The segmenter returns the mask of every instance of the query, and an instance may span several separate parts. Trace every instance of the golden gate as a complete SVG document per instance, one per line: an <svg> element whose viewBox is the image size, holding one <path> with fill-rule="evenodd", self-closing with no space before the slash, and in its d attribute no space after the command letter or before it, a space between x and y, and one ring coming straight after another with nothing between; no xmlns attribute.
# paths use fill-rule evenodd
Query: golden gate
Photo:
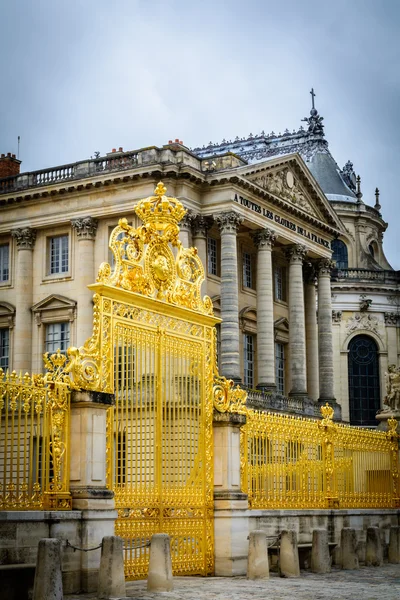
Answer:
<svg viewBox="0 0 400 600"><path fill-rule="evenodd" d="M114 267L104 263L99 268L98 283L90 287L94 292L94 329L92 338L79 350L70 348L75 383L83 388L115 393L115 406L109 410L107 432L107 485L114 490L117 510L116 533L125 539L125 570L128 579L147 577L150 540L154 533L161 532L170 534L174 574L211 574L214 566L213 525L213 454L212 423L215 352L214 325L220 320L214 317L211 300L201 296L201 284L204 279L204 270L195 248L184 248L178 238L178 223L186 212L179 200L165 197L165 187L159 183L154 196L138 202L134 212L144 221L142 227L132 228L123 218L111 234L110 247L113 253Z"/></svg>

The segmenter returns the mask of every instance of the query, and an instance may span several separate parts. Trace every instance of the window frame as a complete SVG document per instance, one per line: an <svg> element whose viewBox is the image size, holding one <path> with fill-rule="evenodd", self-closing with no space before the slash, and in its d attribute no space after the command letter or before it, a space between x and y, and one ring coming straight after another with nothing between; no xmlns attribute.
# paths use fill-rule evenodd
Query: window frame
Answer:
<svg viewBox="0 0 400 600"><path fill-rule="evenodd" d="M57 321L57 320L53 322L49 322L45 324L44 335L44 352L49 352L49 354L55 353L59 348L62 353L65 353L70 345L71 339L71 324L69 320ZM62 345L57 343L52 342L48 342L47 336L48 334L48 329L51 327L60 326L61 329L63 325L68 326L68 336L65 341L65 344ZM54 343L54 347L52 350L48 348L48 344Z"/></svg>
<svg viewBox="0 0 400 600"><path fill-rule="evenodd" d="M220 247L220 240L215 237L211 236L207 236L207 275L216 278L220 279L220 254L221 256ZM210 271L210 242L215 242L215 272Z"/></svg>
<svg viewBox="0 0 400 600"><path fill-rule="evenodd" d="M339 270L348 270L348 249L347 245L342 239L336 239L331 241L332 259L336 262L335 268ZM335 253L339 249L334 250L333 245L334 245L340 244L339 247L342 250L339 250L338 254L341 255L341 260L337 260L335 257Z"/></svg>
<svg viewBox="0 0 400 600"><path fill-rule="evenodd" d="M241 258L242 262L241 266L242 280L242 287L244 291L249 292L256 292L256 275L257 265L256 267L257 254L253 251L247 247L241 247ZM245 255L249 259L247 263L250 270L250 286L246 280L245 266Z"/></svg>
<svg viewBox="0 0 400 600"><path fill-rule="evenodd" d="M9 286L11 282L11 245L10 241L0 241L0 286ZM2 279L2 272L4 268L2 261L2 254L1 249L8 247L7 268L7 279Z"/></svg>
<svg viewBox="0 0 400 600"><path fill-rule="evenodd" d="M256 337L253 333L243 332L243 381L244 385L250 388L255 388L256 374ZM248 343L251 339L251 348L248 348ZM251 355L249 359L249 354L246 357L247 352Z"/></svg>
<svg viewBox="0 0 400 600"><path fill-rule="evenodd" d="M273 264L273 278L274 298L274 302L287 303L287 267L281 263ZM281 294L278 294L278 287L277 274L279 270L281 273Z"/></svg>
<svg viewBox="0 0 400 600"><path fill-rule="evenodd" d="M44 283L51 282L55 280L72 279L72 258L74 255L74 237L69 229L63 228L58 231L48 232L44 235L42 243L44 257L43 266L43 273L42 282ZM50 271L50 267L51 239L61 237L68 237L68 270L64 272L52 273Z"/></svg>
<svg viewBox="0 0 400 600"><path fill-rule="evenodd" d="M10 327L1 327L0 325L0 369L1 367L5 373L8 370L10 370L11 338ZM3 347L7 347L8 351L8 353L6 357L7 359L7 364L4 364L3 359L4 361L5 355L2 354ZM7 345L3 345L2 335L7 332Z"/></svg>
<svg viewBox="0 0 400 600"><path fill-rule="evenodd" d="M275 374L276 392L282 395L285 395L286 385L286 376L286 359L285 344L279 341L275 341L275 349L274 347L275 355ZM280 350L278 353L278 349Z"/></svg>

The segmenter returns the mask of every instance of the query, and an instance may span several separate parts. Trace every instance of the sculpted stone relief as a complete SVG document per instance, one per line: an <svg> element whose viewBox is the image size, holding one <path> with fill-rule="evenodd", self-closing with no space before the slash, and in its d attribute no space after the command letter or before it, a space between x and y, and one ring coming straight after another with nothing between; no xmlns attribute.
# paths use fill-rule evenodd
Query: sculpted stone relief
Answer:
<svg viewBox="0 0 400 600"><path fill-rule="evenodd" d="M372 331L378 333L380 323L379 319L375 316L368 314L356 313L351 317L347 320L346 327L349 334L356 330L360 329Z"/></svg>
<svg viewBox="0 0 400 600"><path fill-rule="evenodd" d="M387 395L385 399L385 403L388 408L382 412L400 411L400 367L395 367L397 366L393 364L388 366L388 372L385 373L385 379L386 389Z"/></svg>
<svg viewBox="0 0 400 600"><path fill-rule="evenodd" d="M279 197L288 201L292 204L298 207L312 215L318 217L318 216L315 210L311 205L303 191L299 185L293 174L289 169L287 169L270 174L261 173L251 180L264 189Z"/></svg>

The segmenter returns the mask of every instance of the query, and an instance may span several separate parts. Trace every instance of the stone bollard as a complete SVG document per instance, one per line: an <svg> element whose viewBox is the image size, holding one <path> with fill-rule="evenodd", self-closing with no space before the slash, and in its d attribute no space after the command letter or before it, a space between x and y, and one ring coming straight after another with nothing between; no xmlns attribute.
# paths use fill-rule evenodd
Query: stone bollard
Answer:
<svg viewBox="0 0 400 600"><path fill-rule="evenodd" d="M62 572L61 565L61 540L53 538L44 538L39 541L33 592L33 600L63 600Z"/></svg>
<svg viewBox="0 0 400 600"><path fill-rule="evenodd" d="M269 578L268 546L265 532L260 530L256 530L249 533L249 539L248 561L247 566L247 578L251 580Z"/></svg>
<svg viewBox="0 0 400 600"><path fill-rule="evenodd" d="M279 558L279 571L280 577L290 578L299 577L300 573L299 559L297 543L297 533L293 530L284 530L281 532Z"/></svg>
<svg viewBox="0 0 400 600"><path fill-rule="evenodd" d="M327 573L331 571L331 559L329 551L328 531L324 529L314 529L312 539L311 564L311 571L314 573Z"/></svg>
<svg viewBox="0 0 400 600"><path fill-rule="evenodd" d="M99 600L107 600L112 597L126 596L126 592L124 568L123 545L123 538L115 536L105 536L102 540L101 556L98 583L98 596Z"/></svg>
<svg viewBox="0 0 400 600"><path fill-rule="evenodd" d="M383 552L381 540L379 527L368 527L367 530L365 560L365 566L382 566L383 562Z"/></svg>
<svg viewBox="0 0 400 600"><path fill-rule="evenodd" d="M400 564L400 526L392 526L390 529L390 534L388 556L388 563Z"/></svg>
<svg viewBox="0 0 400 600"><path fill-rule="evenodd" d="M166 534L156 534L152 536L151 541L150 557L147 584L147 591L171 591L173 587L172 565L170 547L170 537Z"/></svg>
<svg viewBox="0 0 400 600"><path fill-rule="evenodd" d="M342 568L346 570L350 570L359 569L359 563L357 554L356 550L357 544L356 534L354 528L343 528L341 532L341 539L342 561Z"/></svg>

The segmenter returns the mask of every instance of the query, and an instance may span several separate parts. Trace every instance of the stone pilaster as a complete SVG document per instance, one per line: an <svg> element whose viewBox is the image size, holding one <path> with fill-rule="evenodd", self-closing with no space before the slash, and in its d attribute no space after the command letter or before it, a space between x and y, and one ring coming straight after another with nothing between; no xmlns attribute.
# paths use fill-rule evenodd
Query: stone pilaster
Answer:
<svg viewBox="0 0 400 600"><path fill-rule="evenodd" d="M246 574L248 542L248 496L241 489L240 454L240 428L247 421L245 415L230 413L220 413L215 410L213 423L214 435L214 496L215 576L237 576Z"/></svg>
<svg viewBox="0 0 400 600"><path fill-rule="evenodd" d="M76 258L77 270L78 291L77 326L77 337L76 346L81 346L92 334L93 314L92 293L87 286L95 282L94 245L98 224L97 220L90 217L79 218L71 221L72 226L76 232L78 241Z"/></svg>
<svg viewBox="0 0 400 600"><path fill-rule="evenodd" d="M221 316L222 320L221 327L221 367L220 371L222 375L237 382L241 381L240 370L239 320L238 315L239 306L238 295L238 271L237 248L237 232L244 218L234 211L230 211L217 215L216 220L221 233Z"/></svg>
<svg viewBox="0 0 400 600"><path fill-rule="evenodd" d="M207 278L207 232L210 227L212 223L212 218L200 215L196 215L193 219L192 224L192 234L193 246L197 248L199 258L201 259L204 269L205 273L205 277ZM207 284L206 278L205 280L202 286L202 294L207 294Z"/></svg>
<svg viewBox="0 0 400 600"><path fill-rule="evenodd" d="M106 446L107 442L106 431L106 418L107 410L114 401L113 395L99 392L80 391L72 393L71 404L71 429L70 442L71 446L70 473L70 487L73 509L80 510L82 515L81 534L82 547L87 548L98 546L104 536L114 535L114 524L118 514L115 509L114 494L106 485ZM81 590L85 592L92 592L97 590L97 584L100 561L100 550L81 553Z"/></svg>
<svg viewBox="0 0 400 600"><path fill-rule="evenodd" d="M318 338L319 360L319 400L324 403L328 402L335 403L334 392L333 342L332 329L332 312L331 289L331 282L330 273L335 264L329 259L322 259L316 263L318 274Z"/></svg>
<svg viewBox="0 0 400 600"><path fill-rule="evenodd" d="M317 317L316 294L316 275L315 270L312 265L307 265L305 272L305 315L306 337L307 376L307 388L308 396L317 402L319 396L319 380L318 357L318 334Z"/></svg>
<svg viewBox="0 0 400 600"><path fill-rule="evenodd" d="M20 228L11 231L11 234L15 241L17 248L16 274L15 278L16 308L14 336L14 354L12 363L12 367L18 372L30 372L32 368L32 318L31 309L33 302L33 252L36 239L36 231L29 228Z"/></svg>
<svg viewBox="0 0 400 600"><path fill-rule="evenodd" d="M303 261L307 251L305 245L296 245L286 249L286 257L289 263L289 350L290 358L291 390L288 396L295 397L302 397L307 396L306 353L305 338L304 290L303 279Z"/></svg>
<svg viewBox="0 0 400 600"><path fill-rule="evenodd" d="M192 212L188 210L182 219L179 224L180 231L179 232L179 238L184 248L190 248L190 234L192 221L194 216Z"/></svg>
<svg viewBox="0 0 400 600"><path fill-rule="evenodd" d="M252 236L255 244L258 249L257 264L257 363L258 377L257 388L272 391L276 390L275 373L274 325L273 296L272 249L277 236L271 229L264 229L255 232Z"/></svg>

